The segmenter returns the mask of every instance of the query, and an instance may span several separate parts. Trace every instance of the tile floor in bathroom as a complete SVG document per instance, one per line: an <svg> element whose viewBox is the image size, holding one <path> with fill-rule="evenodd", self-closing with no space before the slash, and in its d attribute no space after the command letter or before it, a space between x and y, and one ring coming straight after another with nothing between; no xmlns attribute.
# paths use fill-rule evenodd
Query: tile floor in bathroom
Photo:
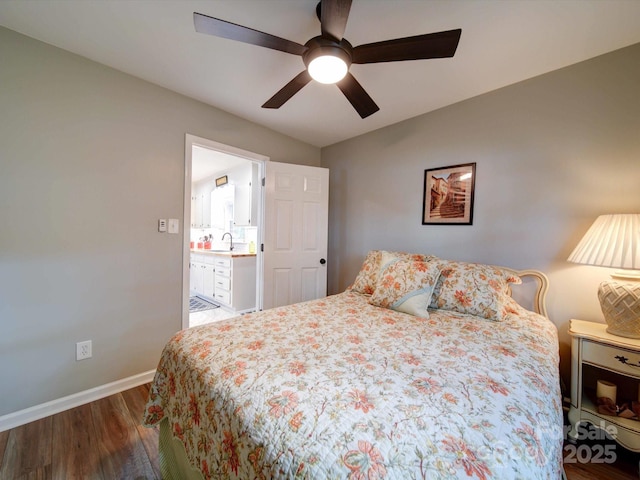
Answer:
<svg viewBox="0 0 640 480"><path fill-rule="evenodd" d="M190 312L189 319L189 327L193 327L202 325L238 316L238 314L234 312L227 310L223 307L219 307L214 309L191 313Z"/></svg>

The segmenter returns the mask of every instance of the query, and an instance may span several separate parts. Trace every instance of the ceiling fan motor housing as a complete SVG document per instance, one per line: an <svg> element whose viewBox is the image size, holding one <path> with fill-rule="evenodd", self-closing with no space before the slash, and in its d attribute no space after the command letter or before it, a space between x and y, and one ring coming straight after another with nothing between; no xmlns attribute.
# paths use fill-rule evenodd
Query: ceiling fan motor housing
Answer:
<svg viewBox="0 0 640 480"><path fill-rule="evenodd" d="M307 69L312 60L320 56L327 55L337 57L344 61L348 69L352 62L352 46L347 40L343 39L339 42L334 40L325 38L320 35L309 40L305 45L307 49L302 56L303 61Z"/></svg>

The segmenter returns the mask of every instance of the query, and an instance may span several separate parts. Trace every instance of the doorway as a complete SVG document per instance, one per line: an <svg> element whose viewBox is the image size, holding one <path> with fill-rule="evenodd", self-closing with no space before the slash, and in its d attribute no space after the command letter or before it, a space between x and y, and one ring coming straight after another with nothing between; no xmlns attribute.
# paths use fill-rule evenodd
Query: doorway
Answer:
<svg viewBox="0 0 640 480"><path fill-rule="evenodd" d="M209 317L221 319L260 308L263 294L263 257L258 246L262 244L264 215L262 180L268 157L188 134L185 140L185 201L184 206L183 295L182 328L193 326L190 317L200 324ZM200 305L201 301L213 303L215 310L190 315L190 305ZM241 304L233 305L229 293L230 288L236 288L234 299L243 298ZM222 287L217 296L214 292L216 280ZM222 265L218 270L218 277L214 276L216 262ZM232 277L236 282L231 284Z"/></svg>

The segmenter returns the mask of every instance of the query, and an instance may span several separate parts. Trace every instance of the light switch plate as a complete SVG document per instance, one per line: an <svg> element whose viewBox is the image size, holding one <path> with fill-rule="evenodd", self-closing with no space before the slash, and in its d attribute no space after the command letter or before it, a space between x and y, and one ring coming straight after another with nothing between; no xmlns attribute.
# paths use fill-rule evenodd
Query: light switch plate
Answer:
<svg viewBox="0 0 640 480"><path fill-rule="evenodd" d="M169 219L168 222L168 233L173 234L178 234L179 232L179 219Z"/></svg>
<svg viewBox="0 0 640 480"><path fill-rule="evenodd" d="M159 219L158 222L158 232L166 232L167 230L167 220L165 219Z"/></svg>

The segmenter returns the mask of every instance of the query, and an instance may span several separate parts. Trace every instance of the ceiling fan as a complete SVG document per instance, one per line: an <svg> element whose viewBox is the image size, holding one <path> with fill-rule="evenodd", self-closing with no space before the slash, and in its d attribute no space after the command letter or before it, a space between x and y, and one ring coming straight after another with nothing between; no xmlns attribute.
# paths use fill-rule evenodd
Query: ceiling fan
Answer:
<svg viewBox="0 0 640 480"><path fill-rule="evenodd" d="M455 53L461 34L461 29L451 30L365 44L354 47L343 37L352 1L348 0L321 0L316 7L316 13L321 23L321 34L307 41L304 45L243 26L194 12L195 31L285 52L291 54L301 56L306 68L265 103L262 107L276 109L280 107L313 79L323 83L335 83L363 119L379 110L378 106L348 70L351 64L361 64L452 57Z"/></svg>

